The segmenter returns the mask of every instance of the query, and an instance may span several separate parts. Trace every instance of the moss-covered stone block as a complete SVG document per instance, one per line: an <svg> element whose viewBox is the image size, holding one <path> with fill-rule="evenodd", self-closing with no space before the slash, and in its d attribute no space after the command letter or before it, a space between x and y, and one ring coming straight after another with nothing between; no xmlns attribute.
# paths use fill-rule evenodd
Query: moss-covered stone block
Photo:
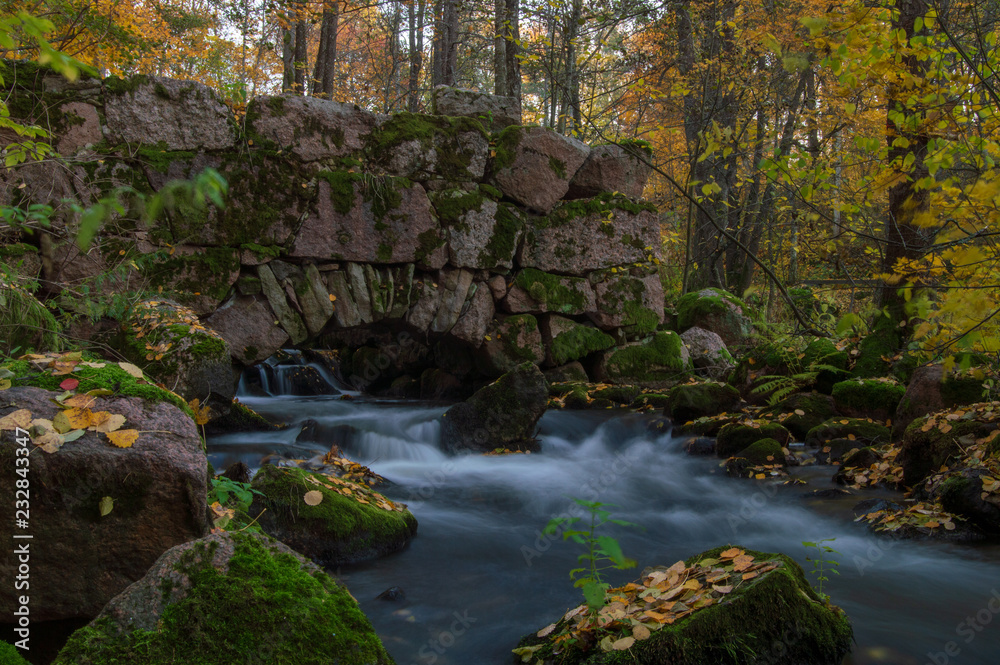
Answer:
<svg viewBox="0 0 1000 665"><path fill-rule="evenodd" d="M423 115L403 112L391 116L375 128L366 140L365 152L369 160L379 165L389 173L417 180L441 179L456 182L468 182L482 179L486 165L489 142L480 122L472 118Z"/></svg>
<svg viewBox="0 0 1000 665"><path fill-rule="evenodd" d="M896 412L897 408L905 393L906 389L891 379L853 379L835 384L832 389L832 395L837 409L846 415L858 418L870 418L883 421L892 417Z"/></svg>
<svg viewBox="0 0 1000 665"><path fill-rule="evenodd" d="M578 315L594 311L596 306L594 290L586 278L559 275L548 273L532 268L526 268L517 273L508 290L504 303L505 308L512 312L551 312L566 315Z"/></svg>
<svg viewBox="0 0 1000 665"><path fill-rule="evenodd" d="M417 522L405 506L391 502L366 487L328 476L295 468L282 468L265 464L253 478L252 487L262 494L255 497L249 511L264 531L323 566L336 566L376 558L402 549L416 532ZM319 492L321 499L307 502L305 494L312 491Z"/></svg>
<svg viewBox="0 0 1000 665"><path fill-rule="evenodd" d="M552 365L559 366L588 356L593 353L611 348L615 343L615 339L609 335L596 328L583 325L571 320L551 315L543 318L542 326L543 330L543 338L546 344L548 361Z"/></svg>
<svg viewBox="0 0 1000 665"><path fill-rule="evenodd" d="M740 402L740 394L736 389L724 383L711 381L678 385L671 389L668 395L670 402L668 413L676 424L681 424L704 417L717 415L731 409Z"/></svg>
<svg viewBox="0 0 1000 665"><path fill-rule="evenodd" d="M956 420L946 420L947 411L916 419L906 429L901 440L901 450L896 460L903 468L903 483L908 486L915 486L955 458L964 455L963 442L969 443L988 435L997 428L997 423L989 419L963 418Z"/></svg>
<svg viewBox="0 0 1000 665"><path fill-rule="evenodd" d="M56 659L56 665L137 665L151 663L237 663L262 662L314 665L336 662L345 665L388 665L393 662L351 594L334 579L290 549L258 533L232 532L212 535L171 549L158 560L147 576L118 596L93 622L73 634Z"/></svg>
<svg viewBox="0 0 1000 665"><path fill-rule="evenodd" d="M191 308L198 314L208 314L214 311L227 296L240 275L240 253L238 249L227 247L188 247L177 249L173 255L142 266L142 274L153 288L161 287L168 292L173 292L175 299L181 304Z"/></svg>
<svg viewBox="0 0 1000 665"><path fill-rule="evenodd" d="M722 427L717 436L716 452L719 457L730 457L751 446L754 442L764 439L776 440L781 445L787 444L791 439L791 434L785 427L776 423L753 421L753 425L748 425L743 422L731 423Z"/></svg>
<svg viewBox="0 0 1000 665"><path fill-rule="evenodd" d="M661 331L644 340L624 345L604 353L597 369L598 379L609 383L637 385L648 388L668 388L685 379L691 369L688 351L677 334L669 331Z"/></svg>
<svg viewBox="0 0 1000 665"><path fill-rule="evenodd" d="M193 310L165 301L146 301L136 303L126 320L121 322L122 329L116 339L118 349L158 383L172 387L175 392L188 401L198 398L204 404L227 408L235 394L234 377L229 346L216 332L204 327Z"/></svg>
<svg viewBox="0 0 1000 665"><path fill-rule="evenodd" d="M737 348L745 345L753 331L753 326L748 314L749 310L741 300L721 289L709 288L686 294L675 303L678 314L677 324L680 332L692 327L697 327L717 333L730 348Z"/></svg>

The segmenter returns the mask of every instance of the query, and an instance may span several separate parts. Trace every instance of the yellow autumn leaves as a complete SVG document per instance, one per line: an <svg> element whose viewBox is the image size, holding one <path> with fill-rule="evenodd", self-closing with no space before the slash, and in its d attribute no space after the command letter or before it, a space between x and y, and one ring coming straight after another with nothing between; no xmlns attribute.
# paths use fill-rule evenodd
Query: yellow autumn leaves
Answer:
<svg viewBox="0 0 1000 665"><path fill-rule="evenodd" d="M564 614L560 621L549 625L537 632L537 637L546 639L558 650L561 644L570 640L587 650L596 647L606 652L627 650L637 642L648 639L653 633L721 600L726 596L762 574L779 567L776 561L756 561L755 556L740 548L732 547L719 553L716 558L705 558L690 566L681 560L669 567L657 567L648 571L640 580L607 591L605 605L596 612L588 612L587 604L582 604ZM513 650L526 663L530 662L544 645L536 645Z"/></svg>

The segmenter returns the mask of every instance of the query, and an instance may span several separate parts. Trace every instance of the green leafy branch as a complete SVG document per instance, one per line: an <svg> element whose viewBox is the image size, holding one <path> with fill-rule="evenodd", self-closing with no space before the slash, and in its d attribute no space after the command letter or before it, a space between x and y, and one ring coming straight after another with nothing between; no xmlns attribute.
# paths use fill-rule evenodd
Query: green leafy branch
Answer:
<svg viewBox="0 0 1000 665"><path fill-rule="evenodd" d="M606 590L611 586L602 578L602 572L611 569L626 569L635 567L637 561L625 557L616 538L604 535L597 535L597 531L606 524L615 524L621 526L634 527L639 526L627 521L610 518L611 512L605 509L615 505L580 499L572 499L575 503L585 508L588 513L586 517L567 517L553 518L546 526L543 533L552 536L562 529L583 522L587 528L567 528L562 532L563 540L572 540L584 547L584 552L576 559L585 566L570 570L570 577L574 582L574 587L581 588L586 602L591 611L596 611L605 605Z"/></svg>

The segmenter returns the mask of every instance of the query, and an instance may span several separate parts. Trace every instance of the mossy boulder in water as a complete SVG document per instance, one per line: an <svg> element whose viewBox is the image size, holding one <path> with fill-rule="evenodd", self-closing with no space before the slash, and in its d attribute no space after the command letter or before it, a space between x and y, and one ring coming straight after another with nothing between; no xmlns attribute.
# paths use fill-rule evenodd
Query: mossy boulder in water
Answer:
<svg viewBox="0 0 1000 665"><path fill-rule="evenodd" d="M703 382L684 384L672 388L668 394L669 404L667 411L676 424L681 424L707 416L713 416L729 410L738 404L740 400L739 391L725 383L710 381Z"/></svg>
<svg viewBox="0 0 1000 665"><path fill-rule="evenodd" d="M168 663L282 663L300 665L338 663L345 665L387 665L393 662L349 591L322 570L287 547L260 534L245 532L218 533L175 547L162 555L144 577L113 599L90 624L74 633L55 661L55 665L82 665Z"/></svg>
<svg viewBox="0 0 1000 665"><path fill-rule="evenodd" d="M877 420L886 420L894 415L906 389L892 379L854 379L837 383L832 388L832 393L837 409L846 415L857 418L871 418Z"/></svg>
<svg viewBox="0 0 1000 665"><path fill-rule="evenodd" d="M805 443L812 446L821 446L835 439L846 438L858 441L858 447L888 443L890 438L890 430L885 425L868 420L853 418L834 417L817 426L810 429L806 436Z"/></svg>
<svg viewBox="0 0 1000 665"><path fill-rule="evenodd" d="M751 425L744 424L744 422L729 423L721 428L717 436L716 453L721 457L728 457L739 454L755 442L764 439L774 439L781 445L787 444L791 439L791 434L786 428L777 423L755 422Z"/></svg>
<svg viewBox="0 0 1000 665"><path fill-rule="evenodd" d="M548 401L548 387L544 376L535 364L526 362L475 393L469 399L450 408L442 417L441 441L444 449L451 452L465 450L480 452L488 452L498 448L538 450L538 445L534 438L536 424L546 410Z"/></svg>
<svg viewBox="0 0 1000 665"><path fill-rule="evenodd" d="M526 662L545 665L600 665L629 662L644 665L759 665L776 662L801 665L839 665L852 648L853 632L845 612L830 604L812 589L798 564L786 556L725 546L713 549L667 568L646 569L641 579L631 585L609 591L609 596L636 596L636 603L611 602L601 610L597 622L589 617L585 605L569 612L552 625L523 638L515 651ZM660 592L641 598L643 586ZM690 579L700 582L696 589L684 586ZM567 633L579 639L553 641Z"/></svg>
<svg viewBox="0 0 1000 665"><path fill-rule="evenodd" d="M416 532L417 521L404 505L392 503L379 494L362 485L301 469L265 465L257 472L251 487L262 494L255 496L249 512L265 532L324 566L337 566L371 559L403 549Z"/></svg>

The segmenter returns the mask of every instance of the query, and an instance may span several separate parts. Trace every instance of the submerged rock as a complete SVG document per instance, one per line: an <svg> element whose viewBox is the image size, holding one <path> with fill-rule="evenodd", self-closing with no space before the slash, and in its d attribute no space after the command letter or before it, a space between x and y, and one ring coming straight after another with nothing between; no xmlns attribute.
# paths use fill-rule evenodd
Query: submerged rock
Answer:
<svg viewBox="0 0 1000 665"><path fill-rule="evenodd" d="M450 452L465 450L487 452L500 448L538 450L538 445L534 438L536 424L546 410L548 398L547 382L538 367L527 361L501 377L496 381L478 391L467 400L450 408L442 418L441 438L444 449Z"/></svg>
<svg viewBox="0 0 1000 665"><path fill-rule="evenodd" d="M647 665L705 665L709 664L746 665L776 662L801 665L839 665L852 646L853 632L847 615L812 589L799 565L785 555L758 552L726 546L710 550L674 566L646 569L638 582L608 592L609 596L635 597L637 603L614 601L601 608L597 622L591 619L583 604L551 625L523 638L514 652L528 662L545 665L600 665L625 662ZM658 593L640 597L642 586Z"/></svg>
<svg viewBox="0 0 1000 665"><path fill-rule="evenodd" d="M171 549L158 559L146 576L115 597L89 625L74 633L55 661L56 665L140 664L153 663L338 663L357 665L387 665L393 662L349 591L322 570L287 547L260 534L249 532L218 533Z"/></svg>
<svg viewBox="0 0 1000 665"><path fill-rule="evenodd" d="M261 493L254 498L249 511L250 516L256 518L262 530L322 565L327 567L359 562L392 553L405 547L417 530L417 521L404 505L390 502L381 495L361 485L326 475L293 468L281 468L266 464L257 472L251 487Z"/></svg>

